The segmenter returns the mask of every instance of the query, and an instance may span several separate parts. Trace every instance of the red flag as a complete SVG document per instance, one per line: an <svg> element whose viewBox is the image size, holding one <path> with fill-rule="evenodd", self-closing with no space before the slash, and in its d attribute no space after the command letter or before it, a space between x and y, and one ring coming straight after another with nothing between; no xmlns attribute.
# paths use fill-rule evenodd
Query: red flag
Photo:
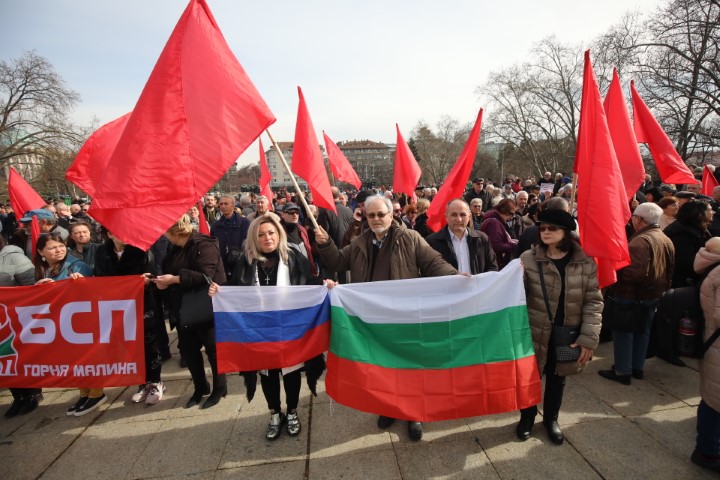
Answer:
<svg viewBox="0 0 720 480"><path fill-rule="evenodd" d="M362 183L349 161L343 153L324 131L323 132L324 140L326 147L330 168L336 180L345 182L354 185L359 190L361 189Z"/></svg>
<svg viewBox="0 0 720 480"><path fill-rule="evenodd" d="M263 145L261 140L259 140L260 168L260 178L259 180L260 194L267 197L269 201L269 205L272 206L273 202L273 192L270 186L272 176L267 164L266 156L264 150Z"/></svg>
<svg viewBox="0 0 720 480"><path fill-rule="evenodd" d="M720 186L718 182L713 173L706 164L703 169L702 185L701 192L703 195L712 196L715 187Z"/></svg>
<svg viewBox="0 0 720 480"><path fill-rule="evenodd" d="M461 198L470 176L478 145L482 121L483 110L480 108L475 124L461 153L458 159L446 178L430 206L427 213L428 218L427 225L434 231L438 231L447 223L445 215L445 209L448 202L453 199Z"/></svg>
<svg viewBox="0 0 720 480"><path fill-rule="evenodd" d="M103 172L92 180L96 190L90 214L125 242L146 249L180 217L228 170L241 154L275 119L273 115L226 43L205 1L191 0L163 50Z"/></svg>
<svg viewBox="0 0 720 480"><path fill-rule="evenodd" d="M662 181L669 184L694 184L698 183L687 166L678 154L670 140L647 106L639 95L634 85L634 81L631 81L631 88L634 117L634 128L638 143L646 143L654 160Z"/></svg>
<svg viewBox="0 0 720 480"><path fill-rule="evenodd" d="M91 196L95 196L96 183L101 178L130 117L131 113L129 113L102 126L91 135L79 151L72 164L66 173L65 178L79 187Z"/></svg>
<svg viewBox="0 0 720 480"><path fill-rule="evenodd" d="M40 228L37 216L35 214L31 219L31 259L34 260L37 252L36 248L38 240L40 236Z"/></svg>
<svg viewBox="0 0 720 480"><path fill-rule="evenodd" d="M196 205L199 211L199 222L198 229L199 233L207 235L211 235L207 220L205 216L204 209L201 201L198 201Z"/></svg>
<svg viewBox="0 0 720 480"><path fill-rule="evenodd" d="M24 179L12 166L10 170L8 181L8 191L10 202L18 220L27 212L31 210L42 208L46 203L42 198Z"/></svg>
<svg viewBox="0 0 720 480"><path fill-rule="evenodd" d="M291 166L293 171L307 182L313 197L313 203L317 206L337 212L333 198L327 173L315 131L300 87L298 87L299 102Z"/></svg>
<svg viewBox="0 0 720 480"><path fill-rule="evenodd" d="M598 265L598 280L601 288L617 282L616 270L631 264L625 227L631 215L625 195L625 189L602 103L601 97L590 59L590 51L586 50L585 56L584 76L579 128L575 164L580 186L578 190L578 220L581 246L587 255L596 257Z"/></svg>
<svg viewBox="0 0 720 480"><path fill-rule="evenodd" d="M413 154L401 133L398 124L396 124L397 136L395 159L393 182L393 191L399 193L404 193L415 201L415 189L421 176L421 170Z"/></svg>
<svg viewBox="0 0 720 480"><path fill-rule="evenodd" d="M645 174L644 166L627 107L626 101L622 91L620 80L616 69L614 69L611 83L603 104L612 141L622 175L627 201L633 198L640 186L644 182Z"/></svg>

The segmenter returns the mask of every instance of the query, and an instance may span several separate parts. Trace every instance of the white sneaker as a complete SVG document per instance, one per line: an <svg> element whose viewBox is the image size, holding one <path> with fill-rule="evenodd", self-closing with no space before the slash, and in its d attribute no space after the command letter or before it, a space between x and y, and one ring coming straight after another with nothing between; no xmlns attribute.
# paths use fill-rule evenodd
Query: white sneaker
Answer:
<svg viewBox="0 0 720 480"><path fill-rule="evenodd" d="M148 392L145 401L146 405L151 405L155 404L161 400L166 389L166 388L163 382L157 383L149 383L147 386Z"/></svg>
<svg viewBox="0 0 720 480"><path fill-rule="evenodd" d="M131 400L134 403L139 403L145 401L148 395L149 389L150 384L143 384L138 387L138 391L132 395Z"/></svg>

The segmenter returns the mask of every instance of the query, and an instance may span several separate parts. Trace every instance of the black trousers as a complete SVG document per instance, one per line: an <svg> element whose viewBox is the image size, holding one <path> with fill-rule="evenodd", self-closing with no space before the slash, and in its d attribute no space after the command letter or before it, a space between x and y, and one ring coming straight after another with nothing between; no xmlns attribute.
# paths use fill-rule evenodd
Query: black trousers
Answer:
<svg viewBox="0 0 720 480"><path fill-rule="evenodd" d="M269 409L276 413L281 412L280 385L280 369L276 369L268 371L268 375L260 375L262 389ZM290 412L296 410L299 400L299 394L301 386L301 370L296 370L283 376L283 383L286 397L287 411Z"/></svg>
<svg viewBox="0 0 720 480"><path fill-rule="evenodd" d="M186 329L179 328L178 331L181 354L186 363L191 375L193 382L196 391L204 391L207 383L204 366L204 362L201 350L205 346L205 352L211 367L213 378L212 386L214 390L225 388L227 384L225 374L219 375L217 367L217 359L215 341L215 332L214 325L208 324Z"/></svg>
<svg viewBox="0 0 720 480"><path fill-rule="evenodd" d="M543 401L543 422L557 421L562 402L565 385L565 377L555 374L556 368L556 359L553 346L548 346L548 355L544 370L545 380L545 389ZM534 418L537 414L537 406L533 406L521 410L521 415L523 418L530 417Z"/></svg>

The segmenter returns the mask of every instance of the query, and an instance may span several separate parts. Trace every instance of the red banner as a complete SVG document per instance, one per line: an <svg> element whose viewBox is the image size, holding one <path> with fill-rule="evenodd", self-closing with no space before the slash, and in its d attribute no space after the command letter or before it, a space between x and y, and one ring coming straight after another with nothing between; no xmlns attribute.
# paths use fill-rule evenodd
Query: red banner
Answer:
<svg viewBox="0 0 720 480"><path fill-rule="evenodd" d="M136 385L145 383L143 312L143 280L138 276L83 278L72 280L65 280L42 285L0 288L0 387L63 387L94 388Z"/></svg>

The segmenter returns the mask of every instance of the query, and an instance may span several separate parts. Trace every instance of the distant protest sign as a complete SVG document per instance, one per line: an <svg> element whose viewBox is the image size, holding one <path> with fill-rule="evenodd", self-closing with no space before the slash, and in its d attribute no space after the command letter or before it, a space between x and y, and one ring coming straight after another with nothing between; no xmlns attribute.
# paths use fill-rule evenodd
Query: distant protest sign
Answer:
<svg viewBox="0 0 720 480"><path fill-rule="evenodd" d="M143 297L144 281L138 276L67 279L42 285L0 288L0 387L30 388L45 387L104 387L137 385L145 382L143 319Z"/></svg>

